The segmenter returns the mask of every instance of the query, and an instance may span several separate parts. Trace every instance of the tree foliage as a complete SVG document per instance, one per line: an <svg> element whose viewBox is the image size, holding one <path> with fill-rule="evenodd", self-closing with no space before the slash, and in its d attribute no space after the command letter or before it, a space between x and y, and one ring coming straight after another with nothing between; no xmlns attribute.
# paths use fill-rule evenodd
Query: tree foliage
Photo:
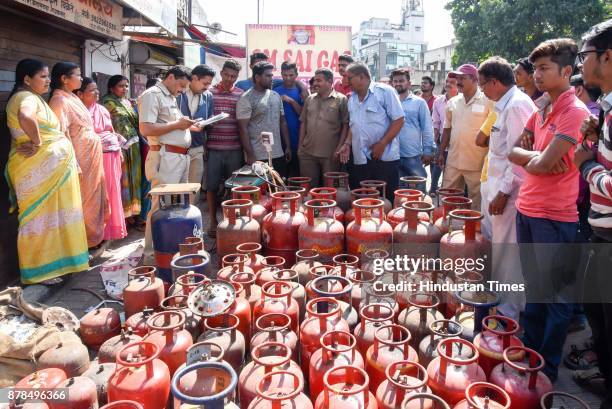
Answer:
<svg viewBox="0 0 612 409"><path fill-rule="evenodd" d="M578 39L591 26L612 16L612 7L607 0L450 0L445 7L450 10L457 41L453 62L453 67L467 62L478 63L493 55L499 55L511 61L527 56L542 41L553 38L566 37Z"/></svg>

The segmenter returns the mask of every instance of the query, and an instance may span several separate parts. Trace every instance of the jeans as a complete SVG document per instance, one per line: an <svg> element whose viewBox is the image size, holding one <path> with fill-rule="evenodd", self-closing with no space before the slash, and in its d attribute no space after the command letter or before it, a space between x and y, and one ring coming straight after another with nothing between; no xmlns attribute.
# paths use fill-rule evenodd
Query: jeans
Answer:
<svg viewBox="0 0 612 409"><path fill-rule="evenodd" d="M527 288L527 302L523 318L524 335L523 341L526 346L539 352L545 360L545 366L543 372L553 380L556 379L568 327L572 318L574 305L565 301L560 294L560 283L571 268L571 262L564 255L563 243L570 243L574 242L577 230L577 223L553 221L548 219L525 216L519 211L516 218L517 240L520 245L521 265ZM544 244L536 249L533 243Z"/></svg>
<svg viewBox="0 0 612 409"><path fill-rule="evenodd" d="M439 185L439 180L442 174L443 168L432 162L430 166L430 170L432 179L431 183L430 192L433 193L437 192ZM448 151L444 151L444 158L446 161L446 159L448 155Z"/></svg>
<svg viewBox="0 0 612 409"><path fill-rule="evenodd" d="M399 169L399 173L400 177L407 176L416 176L427 177L427 174L421 160L421 156L415 156L411 157L404 157L400 158ZM421 192L426 193L426 183L420 183L416 186Z"/></svg>
<svg viewBox="0 0 612 409"><path fill-rule="evenodd" d="M387 183L386 194L387 199L393 203L394 193L398 186L399 180L399 174L398 169L400 160L392 161L368 160L367 164L361 165L353 165L353 170L356 186L363 180L373 179L385 181Z"/></svg>

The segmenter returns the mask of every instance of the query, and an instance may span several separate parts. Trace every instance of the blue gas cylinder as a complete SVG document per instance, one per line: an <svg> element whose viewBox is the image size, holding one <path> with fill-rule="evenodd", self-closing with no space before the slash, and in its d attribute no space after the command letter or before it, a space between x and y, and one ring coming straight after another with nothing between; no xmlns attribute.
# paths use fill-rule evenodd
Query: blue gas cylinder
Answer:
<svg viewBox="0 0 612 409"><path fill-rule="evenodd" d="M154 253L159 276L163 280L169 283L173 282L172 277L171 262L173 257L179 249L179 244L184 242L187 237L202 237L202 218L200 210L196 206L190 205L189 198L189 192L179 192L171 194L163 194L153 200L159 200L160 206L158 210L152 214L151 218L152 228L152 237Z"/></svg>

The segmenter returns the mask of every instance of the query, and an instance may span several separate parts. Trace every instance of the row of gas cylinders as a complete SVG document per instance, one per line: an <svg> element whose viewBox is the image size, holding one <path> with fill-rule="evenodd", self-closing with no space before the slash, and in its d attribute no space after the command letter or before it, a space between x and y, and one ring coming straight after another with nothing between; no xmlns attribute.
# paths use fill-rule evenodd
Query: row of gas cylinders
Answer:
<svg viewBox="0 0 612 409"><path fill-rule="evenodd" d="M463 196L463 191L455 189L440 189L439 196L441 200L437 207L432 203L432 199L416 189L402 188L395 191L393 205L385 196L386 182L374 180L363 181L360 188L352 190L332 186L310 189L309 178L305 177L289 178L288 190L262 195L259 187L243 186L232 188L233 199L222 202L224 218L217 227L217 251L220 257L233 252L237 245L246 241L261 242L266 255L282 256L290 267L295 261L294 254L299 249L316 249L324 262L330 262L334 255L345 252L359 256L369 249L384 249L396 255L429 256L434 257L438 255L437 244L440 243L440 257L479 256L487 252L489 244L480 233L480 221L483 217L479 211L470 209L471 200ZM331 172L326 174L327 185L337 185L335 177L348 178L348 174L340 172ZM405 177L401 179L405 185L420 183L421 178Z"/></svg>

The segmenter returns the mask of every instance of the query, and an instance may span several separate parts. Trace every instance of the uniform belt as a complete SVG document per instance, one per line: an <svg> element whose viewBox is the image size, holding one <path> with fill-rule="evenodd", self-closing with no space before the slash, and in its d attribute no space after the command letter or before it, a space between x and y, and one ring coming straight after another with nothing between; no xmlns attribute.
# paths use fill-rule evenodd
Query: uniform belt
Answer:
<svg viewBox="0 0 612 409"><path fill-rule="evenodd" d="M161 144L163 145L150 145L149 149L152 151L160 151L162 146L164 146L167 153L168 152L180 154L186 155L188 152L188 148L185 148L178 146L166 144Z"/></svg>

